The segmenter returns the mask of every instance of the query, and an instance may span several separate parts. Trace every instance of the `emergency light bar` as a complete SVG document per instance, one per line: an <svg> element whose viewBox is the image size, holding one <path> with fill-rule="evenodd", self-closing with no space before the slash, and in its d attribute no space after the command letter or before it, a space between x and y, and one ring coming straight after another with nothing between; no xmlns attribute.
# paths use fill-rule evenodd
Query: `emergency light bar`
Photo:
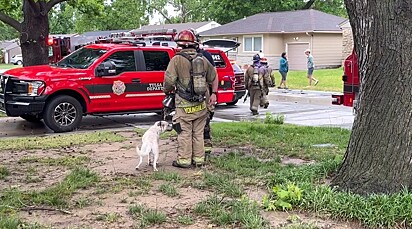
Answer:
<svg viewBox="0 0 412 229"><path fill-rule="evenodd" d="M172 35L174 36L177 32L177 30L175 29L156 29L152 30L133 30L129 32L132 33L136 35L146 36L154 34L152 35Z"/></svg>

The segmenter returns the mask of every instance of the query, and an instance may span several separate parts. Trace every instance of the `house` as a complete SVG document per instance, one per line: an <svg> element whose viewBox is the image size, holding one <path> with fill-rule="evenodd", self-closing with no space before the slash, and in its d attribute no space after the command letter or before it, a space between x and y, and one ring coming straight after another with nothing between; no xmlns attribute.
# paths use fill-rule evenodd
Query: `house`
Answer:
<svg viewBox="0 0 412 229"><path fill-rule="evenodd" d="M138 29L136 29L129 32L149 31L157 30L162 29L176 29L177 34L178 33L183 30L191 28L195 30L199 33L213 28L219 27L220 25L219 23L212 21L209 21L205 22L195 22L183 23L169 24L149 25L142 26Z"/></svg>
<svg viewBox="0 0 412 229"><path fill-rule="evenodd" d="M17 38L12 40L0 42L0 50L2 51L4 63L9 64L12 57L16 55L21 54L21 49Z"/></svg>
<svg viewBox="0 0 412 229"><path fill-rule="evenodd" d="M342 46L343 44L342 58L344 59L351 54L354 46L353 36L351 26L349 21L348 19L344 21L339 25L342 30L343 34L342 39L343 39Z"/></svg>
<svg viewBox="0 0 412 229"><path fill-rule="evenodd" d="M279 59L282 52L287 51L290 70L302 70L306 69L306 57L303 52L307 49L311 49L314 57L316 68L339 67L342 63L342 30L338 25L346 19L325 13L317 10L310 9L304 10L262 13L241 19L200 33L204 40L210 39L223 38L236 40L242 44L238 49L229 53L230 58L236 59L237 63L241 65L251 63L253 55L262 51L268 59L269 65L277 69L279 65Z"/></svg>

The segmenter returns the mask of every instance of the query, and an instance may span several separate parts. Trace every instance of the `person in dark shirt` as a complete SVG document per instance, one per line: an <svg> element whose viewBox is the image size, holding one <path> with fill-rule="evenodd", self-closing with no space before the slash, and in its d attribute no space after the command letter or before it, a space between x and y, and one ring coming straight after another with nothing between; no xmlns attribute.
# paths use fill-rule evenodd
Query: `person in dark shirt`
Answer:
<svg viewBox="0 0 412 229"><path fill-rule="evenodd" d="M210 131L211 131L210 125L210 121L213 119L214 113L214 105L209 105L211 106L208 106L209 115L206 121L206 124L204 130L204 138L205 154L207 155L211 153L212 149L212 144ZM217 66L216 65L211 54L206 50L202 48L198 47L197 52L202 54L215 68ZM216 77L212 85L213 85L209 90L209 97L213 92L216 96L217 95L218 85L218 77ZM199 35L198 35L194 29L190 29L195 35L199 44L201 43Z"/></svg>

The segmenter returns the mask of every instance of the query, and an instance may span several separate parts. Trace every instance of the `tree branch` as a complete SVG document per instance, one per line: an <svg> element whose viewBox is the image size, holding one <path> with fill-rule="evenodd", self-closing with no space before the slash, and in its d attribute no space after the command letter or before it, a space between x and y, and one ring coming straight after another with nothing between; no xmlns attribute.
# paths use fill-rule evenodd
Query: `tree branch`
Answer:
<svg viewBox="0 0 412 229"><path fill-rule="evenodd" d="M15 29L19 32L21 32L22 28L21 27L21 23L0 11L0 21L4 22L4 23L9 25Z"/></svg>
<svg viewBox="0 0 412 229"><path fill-rule="evenodd" d="M48 2L45 8L46 13L48 13L51 9L53 7L57 4L58 4L69 0L52 0Z"/></svg>
<svg viewBox="0 0 412 229"><path fill-rule="evenodd" d="M316 0L309 0L305 5L303 8L304 9L308 9L312 6L315 1Z"/></svg>
<svg viewBox="0 0 412 229"><path fill-rule="evenodd" d="M152 6L152 8L161 14L165 19L166 20L170 23L172 23L171 19L165 14L160 10L155 7Z"/></svg>

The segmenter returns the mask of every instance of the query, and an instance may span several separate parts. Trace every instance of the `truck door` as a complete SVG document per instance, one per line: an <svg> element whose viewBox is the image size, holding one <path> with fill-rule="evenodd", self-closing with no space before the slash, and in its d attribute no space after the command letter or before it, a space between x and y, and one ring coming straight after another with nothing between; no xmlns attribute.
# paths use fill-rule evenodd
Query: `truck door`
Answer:
<svg viewBox="0 0 412 229"><path fill-rule="evenodd" d="M90 96L93 104L96 108L96 112L118 112L130 110L138 110L141 108L141 104L137 103L130 103L130 97L128 95L133 92L135 81L139 78L137 75L137 67L135 55L135 51L131 50L120 50L122 51L117 51L111 54L100 63L103 63L109 61L113 63L116 67L115 73L109 76L95 76L93 88L93 96Z"/></svg>
<svg viewBox="0 0 412 229"><path fill-rule="evenodd" d="M165 95L163 91L163 84L165 72L170 61L173 52L172 49L167 49L151 48L147 47L142 49L137 52L138 74L136 75L138 82L134 86L135 90L128 95L132 98L131 102L135 103L137 102L143 106L145 110L159 110L163 109L162 101Z"/></svg>

